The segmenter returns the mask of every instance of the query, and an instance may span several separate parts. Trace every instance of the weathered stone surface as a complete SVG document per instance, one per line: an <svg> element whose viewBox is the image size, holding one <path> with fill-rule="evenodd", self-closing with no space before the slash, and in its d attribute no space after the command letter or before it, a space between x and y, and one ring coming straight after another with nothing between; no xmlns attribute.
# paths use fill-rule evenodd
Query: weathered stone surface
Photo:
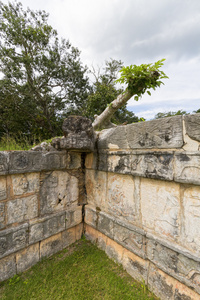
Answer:
<svg viewBox="0 0 200 300"><path fill-rule="evenodd" d="M52 170L57 169L55 170L63 169L66 167L67 163L67 158L66 153L65 151L57 152L59 151L52 152L42 153L44 152L30 151L11 151L13 152L9 152L9 159L8 170L9 174L23 173L27 173L45 170Z"/></svg>
<svg viewBox="0 0 200 300"><path fill-rule="evenodd" d="M32 219L38 216L38 202L37 195L32 195L26 197L9 201L8 200L7 207L7 224L9 224L17 222L22 222L27 220Z"/></svg>
<svg viewBox="0 0 200 300"><path fill-rule="evenodd" d="M150 264L148 280L148 284L151 290L159 297L163 300L170 300L174 299L173 284L169 277L163 272L157 268L152 264Z"/></svg>
<svg viewBox="0 0 200 300"><path fill-rule="evenodd" d="M91 170L86 170L86 175L85 179L87 195L87 201L89 205L93 205L95 207L104 207L105 210L107 206L106 201L107 178L107 173L99 171Z"/></svg>
<svg viewBox="0 0 200 300"><path fill-rule="evenodd" d="M97 228L97 223L99 216L99 214L100 210L97 210L97 211L93 208L92 208L87 205L86 207L85 205L85 223L95 228Z"/></svg>
<svg viewBox="0 0 200 300"><path fill-rule="evenodd" d="M184 233L182 236L182 244L184 245L191 250L195 251L199 256L200 254L200 229L199 231L200 225L200 187L196 186L197 187L193 186L194 187L185 188L183 192L183 200L184 216L183 225L184 229Z"/></svg>
<svg viewBox="0 0 200 300"><path fill-rule="evenodd" d="M32 244L45 239L62 231L65 230L65 212L60 212L62 213L58 213L55 215L44 218L37 219L32 221L30 221L29 238L29 243Z"/></svg>
<svg viewBox="0 0 200 300"><path fill-rule="evenodd" d="M113 128L104 130L99 133L98 138L98 149L109 149L113 150L120 149L125 149L129 148L127 139L126 126L120 126Z"/></svg>
<svg viewBox="0 0 200 300"><path fill-rule="evenodd" d="M41 241L40 246L40 258L48 257L54 254L63 249L62 238L61 233L58 234L53 236L45 240Z"/></svg>
<svg viewBox="0 0 200 300"><path fill-rule="evenodd" d="M39 262L40 257L39 256L39 243L32 245L25 249L17 253L16 256L17 273L20 273L28 269L34 265L38 262Z"/></svg>
<svg viewBox="0 0 200 300"><path fill-rule="evenodd" d="M5 220L6 216L5 207L5 203L0 203L0 229L3 229L5 226Z"/></svg>
<svg viewBox="0 0 200 300"><path fill-rule="evenodd" d="M161 119L127 125L127 137L130 149L143 149L156 148L160 149L179 148L183 145L183 139L182 118L180 115L175 117L165 118Z"/></svg>
<svg viewBox="0 0 200 300"><path fill-rule="evenodd" d="M114 233L114 220L111 216L107 216L109 215L103 213L99 213L97 216L97 229L104 234L112 239L113 239Z"/></svg>
<svg viewBox="0 0 200 300"><path fill-rule="evenodd" d="M94 150L94 145L95 141L94 132L91 120L81 116L69 116L68 118L64 120L62 128L64 134L64 138L53 140L52 142L56 148L65 149L73 151L90 152Z"/></svg>
<svg viewBox="0 0 200 300"><path fill-rule="evenodd" d="M51 172L43 173L41 180L42 181L40 191L40 211L42 215L46 214L66 208L76 204L78 200L79 193L78 184L78 180L75 176L70 176L67 172L61 171L55 171Z"/></svg>
<svg viewBox="0 0 200 300"><path fill-rule="evenodd" d="M109 238L107 238L106 243L106 247L105 251L108 256L116 262L121 264L122 263L124 248L120 245L116 243L116 242Z"/></svg>
<svg viewBox="0 0 200 300"><path fill-rule="evenodd" d="M0 154L0 175L3 175L8 174L8 167L9 157L9 153L5 151L1 151Z"/></svg>
<svg viewBox="0 0 200 300"><path fill-rule="evenodd" d="M164 246L152 240L147 240L147 253L148 259L154 263L157 267L170 275L176 278L182 282L196 290L200 294L200 262L194 260L186 256Z"/></svg>
<svg viewBox="0 0 200 300"><path fill-rule="evenodd" d="M3 200L5 200L7 197L6 181L6 177L4 176L0 176L0 201Z"/></svg>
<svg viewBox="0 0 200 300"><path fill-rule="evenodd" d="M175 163L174 180L180 182L186 183L190 183L200 185L200 154L199 152L195 153L181 152L183 153L175 153Z"/></svg>
<svg viewBox="0 0 200 300"><path fill-rule="evenodd" d="M26 247L28 242L28 224L23 224L23 225L11 229L7 229L0 231L0 258L6 256L10 254Z"/></svg>
<svg viewBox="0 0 200 300"><path fill-rule="evenodd" d="M14 255L10 255L9 257L4 258L0 260L0 281L3 281L12 277L16 274L16 268L15 257Z"/></svg>
<svg viewBox="0 0 200 300"><path fill-rule="evenodd" d="M200 113L196 114L193 114L184 116L185 125L186 129L186 133L190 138L200 142Z"/></svg>
<svg viewBox="0 0 200 300"><path fill-rule="evenodd" d="M67 162L66 167L68 169L76 169L81 168L81 153L71 152L67 152L66 154L67 158Z"/></svg>
<svg viewBox="0 0 200 300"><path fill-rule="evenodd" d="M149 152L145 151L146 152L137 151L133 152L129 151L124 152L124 151L115 151L107 153L107 160L103 161L102 164L101 169L106 170L110 172L125 174L131 174L135 176L139 176L143 177L159 179L166 180L173 180L173 152L161 152L153 151Z"/></svg>
<svg viewBox="0 0 200 300"><path fill-rule="evenodd" d="M77 206L75 210L70 210L66 211L66 228L69 228L79 224L82 222L82 206Z"/></svg>
<svg viewBox="0 0 200 300"><path fill-rule="evenodd" d="M97 161L98 163L97 159L98 157L97 152L92 152L94 153L88 153L86 156L85 161L85 165L86 169L97 169Z"/></svg>
<svg viewBox="0 0 200 300"><path fill-rule="evenodd" d="M123 266L127 272L128 273L136 280L145 282L147 285L149 262L136 255L131 252L127 250L125 250L123 256L123 263L122 261Z"/></svg>
<svg viewBox="0 0 200 300"><path fill-rule="evenodd" d="M77 228L73 227L71 228L70 228L62 232L61 235L63 246L63 248L66 248L67 247L76 241L76 229Z"/></svg>
<svg viewBox="0 0 200 300"><path fill-rule="evenodd" d="M29 173L27 174L19 174L13 175L11 176L12 180L13 190L14 195L20 195L28 193L33 193L33 192L37 193L39 190L39 183L40 185L39 178L39 173L33 173L29 174Z"/></svg>
<svg viewBox="0 0 200 300"><path fill-rule="evenodd" d="M135 221L136 211L135 212L134 190L134 180L132 176L128 175L123 175L108 173L108 189L107 196L108 210L109 214L113 214L116 217L124 218L126 220L133 222ZM105 212L106 208L104 208Z"/></svg>
<svg viewBox="0 0 200 300"><path fill-rule="evenodd" d="M180 189L179 185L175 183L171 183L163 181L155 181L148 179L141 178L141 207L142 221L144 228L151 232L155 232L159 235L168 239L175 240L180 236L180 221L179 217L180 209Z"/></svg>
<svg viewBox="0 0 200 300"><path fill-rule="evenodd" d="M123 246L127 249L143 258L145 257L145 239L143 235L126 227L123 227L123 226L116 223L114 225L114 240Z"/></svg>

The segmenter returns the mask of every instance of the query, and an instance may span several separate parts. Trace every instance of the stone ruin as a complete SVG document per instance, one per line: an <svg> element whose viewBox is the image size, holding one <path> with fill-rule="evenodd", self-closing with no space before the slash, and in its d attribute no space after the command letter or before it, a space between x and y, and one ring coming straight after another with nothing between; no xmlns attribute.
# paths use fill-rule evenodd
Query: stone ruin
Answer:
<svg viewBox="0 0 200 300"><path fill-rule="evenodd" d="M52 145L41 145L30 151L20 151L0 152L0 280L2 281L29 268L43 258L52 255L79 239L83 234L107 253L107 255L122 265L131 276L140 281L144 281L153 292L162 299L200 299L200 131L200 114L184 116L178 116L111 128L98 132L94 132L90 120L72 115L64 121L63 128L64 137L53 139Z"/></svg>

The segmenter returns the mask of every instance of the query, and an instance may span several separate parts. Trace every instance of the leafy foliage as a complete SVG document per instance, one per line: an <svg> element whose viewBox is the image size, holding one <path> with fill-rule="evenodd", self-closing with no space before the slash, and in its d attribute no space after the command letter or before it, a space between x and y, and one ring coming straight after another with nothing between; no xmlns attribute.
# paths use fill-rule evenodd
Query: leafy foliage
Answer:
<svg viewBox="0 0 200 300"><path fill-rule="evenodd" d="M115 81L124 84L128 84L127 89L133 97L135 94L134 98L137 102L141 96L146 92L150 95L151 95L150 89L153 88L154 90L158 87L160 87L163 83L160 79L168 78L164 72L159 70L161 66L162 68L164 60L166 59L163 59L158 61L153 64L142 64L139 66L135 65L131 65L126 67L123 67L120 72L121 72L121 77Z"/></svg>
<svg viewBox="0 0 200 300"><path fill-rule="evenodd" d="M81 110L82 107L87 98L89 87L88 77L85 76L87 68L83 67L80 61L80 54L79 50L71 45L70 42L63 39L59 40L57 32L47 23L48 19L48 14L42 11L23 10L22 4L15 2L7 5L0 1L0 35L1 39L0 48L0 66L3 77L0 81L0 130L2 134L4 133L8 134L21 132L28 135L37 135L46 138L60 134L60 121L63 116L75 109Z"/></svg>
<svg viewBox="0 0 200 300"><path fill-rule="evenodd" d="M162 112L157 113L154 118L156 119L168 117L179 115L186 115L190 114L183 110L178 110L177 112L173 112L171 111L162 113Z"/></svg>
<svg viewBox="0 0 200 300"><path fill-rule="evenodd" d="M106 107L110 105L113 100L117 98L117 96L124 92L123 90L117 88L115 82L120 69L122 68L122 62L113 59L105 62L105 67L103 68L103 72L100 73L100 69L97 76L95 72L93 72L95 79L92 90L88 97L87 106L85 110L85 115L93 120L95 115L100 115L106 108ZM123 105L120 109L116 111L111 120L113 123L117 124L138 122L140 119L132 112L127 110L126 105Z"/></svg>

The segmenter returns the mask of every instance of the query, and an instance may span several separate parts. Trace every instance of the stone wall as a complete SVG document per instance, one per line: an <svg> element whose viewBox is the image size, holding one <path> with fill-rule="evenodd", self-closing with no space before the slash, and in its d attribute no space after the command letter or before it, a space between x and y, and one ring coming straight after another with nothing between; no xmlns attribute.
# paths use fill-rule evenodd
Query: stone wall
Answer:
<svg viewBox="0 0 200 300"><path fill-rule="evenodd" d="M0 282L29 268L42 258L53 254L79 239L83 233L100 247L112 258L121 264L135 279L144 281L154 293L164 300L168 299L185 300L200 299L200 114L183 116L179 116L112 128L101 132L97 135L95 150L94 145L95 136L89 122L83 122L76 116L70 119L76 126L64 131L66 137L54 139L52 151L22 151L0 152ZM87 130L80 124L86 124Z"/></svg>
<svg viewBox="0 0 200 300"><path fill-rule="evenodd" d="M86 162L86 184L88 205L85 206L85 232L87 237L98 244L111 257L123 265L126 270L135 278L146 282L151 290L162 299L200 299L200 165L200 114L179 116L112 128L99 133L97 143L97 150L93 153L87 155Z"/></svg>
<svg viewBox="0 0 200 300"><path fill-rule="evenodd" d="M84 186L82 165L80 153L72 153L65 151L42 152L32 151L12 151L10 152L0 152L0 281L4 280L11 277L17 273L24 271L36 263L42 258L53 254L61 250L81 237L83 228L82 219L82 205L85 201L83 192Z"/></svg>

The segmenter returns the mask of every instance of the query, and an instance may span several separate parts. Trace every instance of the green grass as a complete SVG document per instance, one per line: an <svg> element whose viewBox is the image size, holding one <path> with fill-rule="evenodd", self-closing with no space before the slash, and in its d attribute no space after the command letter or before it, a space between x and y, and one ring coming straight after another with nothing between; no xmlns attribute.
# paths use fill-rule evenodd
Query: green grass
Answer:
<svg viewBox="0 0 200 300"><path fill-rule="evenodd" d="M27 138L22 136L18 138L10 137L5 135L5 136L2 137L0 141L0 151L6 151L23 150L28 150L32 147L30 143Z"/></svg>
<svg viewBox="0 0 200 300"><path fill-rule="evenodd" d="M106 254L88 241L82 239L68 248L49 258L42 261L27 271L10 279L0 284L0 300L23 299L27 300L36 299L51 299L55 300L62 299L86 300L103 299L115 300L132 299L138 300L143 299L158 299L150 293L145 285L134 281L122 268L107 257Z"/></svg>

